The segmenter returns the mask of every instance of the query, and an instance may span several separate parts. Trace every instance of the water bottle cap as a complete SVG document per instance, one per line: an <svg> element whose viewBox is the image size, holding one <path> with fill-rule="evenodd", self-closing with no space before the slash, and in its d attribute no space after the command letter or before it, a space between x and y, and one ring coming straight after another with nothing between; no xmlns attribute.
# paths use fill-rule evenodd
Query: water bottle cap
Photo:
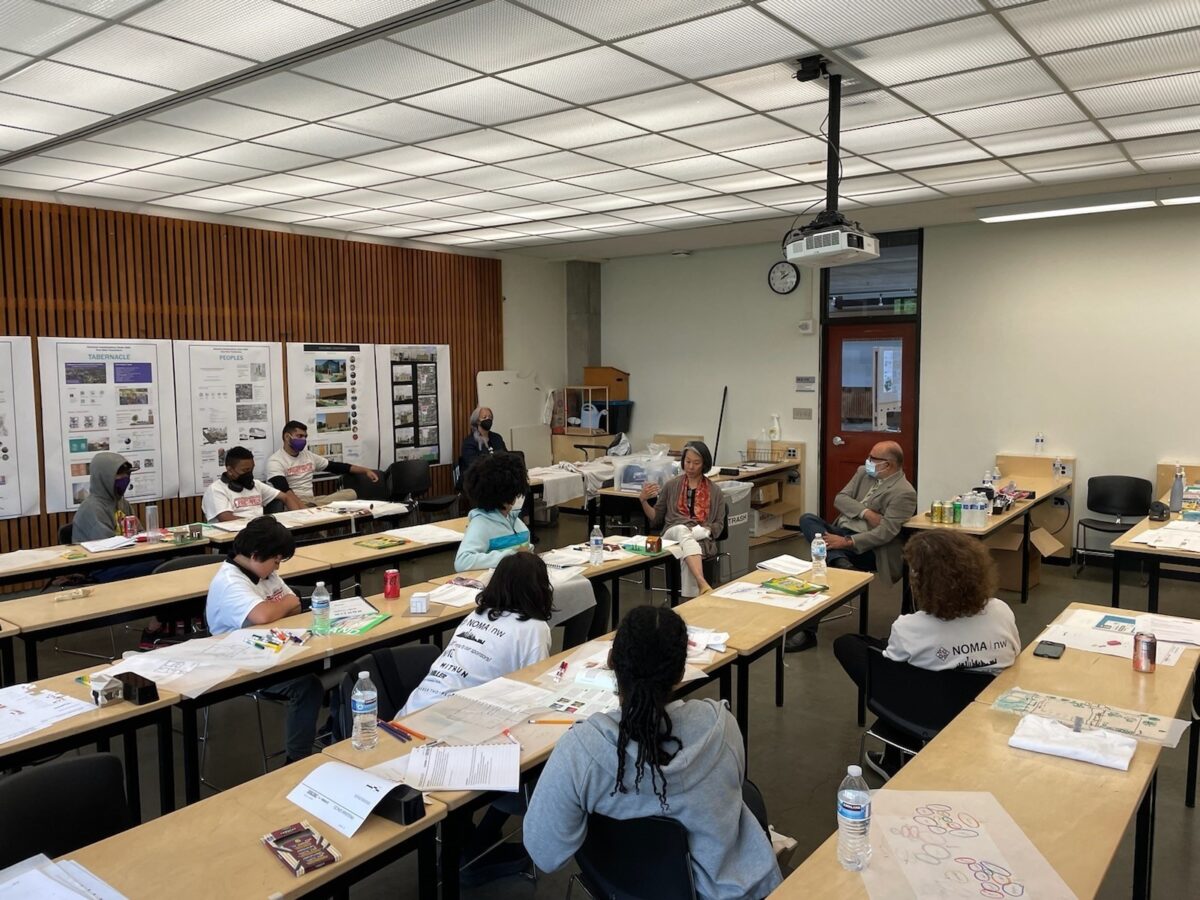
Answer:
<svg viewBox="0 0 1200 900"><path fill-rule="evenodd" d="M321 581L316 582L316 588L321 589L321 588L325 588L325 582Z"/></svg>
<svg viewBox="0 0 1200 900"><path fill-rule="evenodd" d="M358 673L358 677L360 680L365 679L369 679L369 671L361 671Z"/></svg>
<svg viewBox="0 0 1200 900"><path fill-rule="evenodd" d="M862 777L862 770L860 766L856 765L849 765L847 769L847 774L852 777Z"/></svg>
<svg viewBox="0 0 1200 900"><path fill-rule="evenodd" d="M818 532L814 534L814 539L817 538L822 537L822 534L824 533Z"/></svg>

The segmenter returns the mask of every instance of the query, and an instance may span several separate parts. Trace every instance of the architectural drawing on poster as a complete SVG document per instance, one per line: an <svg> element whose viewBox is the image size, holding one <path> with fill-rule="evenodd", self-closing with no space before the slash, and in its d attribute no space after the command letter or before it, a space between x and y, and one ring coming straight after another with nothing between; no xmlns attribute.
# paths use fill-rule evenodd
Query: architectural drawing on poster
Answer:
<svg viewBox="0 0 1200 900"><path fill-rule="evenodd" d="M249 342L175 341L173 346L177 387L178 452L180 461L180 492L182 496L199 495L223 473L227 449L239 445L253 451L257 477L265 481L265 461L278 444L284 421L282 347L279 343Z"/></svg>
<svg viewBox="0 0 1200 900"><path fill-rule="evenodd" d="M43 417L42 421L46 474L46 504L48 512L73 512L88 494L91 460L98 451L114 451L125 457L134 469L125 498L136 503L177 496L179 488L174 376L170 341L38 337L38 349Z"/></svg>
<svg viewBox="0 0 1200 900"><path fill-rule="evenodd" d="M40 461L38 457L31 344L29 337L0 337L0 519L38 514L40 507Z"/></svg>
<svg viewBox="0 0 1200 900"><path fill-rule="evenodd" d="M450 355L449 345L376 345L377 379L379 386L379 421L381 433L381 465L404 459L425 459L433 463L450 463L454 461Z"/></svg>
<svg viewBox="0 0 1200 900"><path fill-rule="evenodd" d="M1130 736L1143 741L1174 747L1187 726L1186 722L1168 717L1108 706L1104 704L1021 689L1017 686L1004 692L992 705L994 709L1019 715L1032 714L1073 725L1081 718L1081 726L1090 729L1100 729Z"/></svg>
<svg viewBox="0 0 1200 900"><path fill-rule="evenodd" d="M375 395L375 347L369 344L337 344L287 343L288 418L305 423L308 429L308 450L330 460L373 468L380 465L379 424L376 419L372 399Z"/></svg>

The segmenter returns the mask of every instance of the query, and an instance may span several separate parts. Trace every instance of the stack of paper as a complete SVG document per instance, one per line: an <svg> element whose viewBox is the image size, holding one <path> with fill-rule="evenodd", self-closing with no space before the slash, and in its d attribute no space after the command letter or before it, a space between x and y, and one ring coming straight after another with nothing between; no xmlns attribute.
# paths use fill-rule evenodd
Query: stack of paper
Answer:
<svg viewBox="0 0 1200 900"><path fill-rule="evenodd" d="M772 572L789 576L796 576L809 571L812 567L812 563L792 556L784 554L758 563L757 568Z"/></svg>
<svg viewBox="0 0 1200 900"><path fill-rule="evenodd" d="M1136 617L1136 632L1152 632L1159 641L1200 645L1200 620L1154 614L1144 614Z"/></svg>
<svg viewBox="0 0 1200 900"><path fill-rule="evenodd" d="M240 670L235 665L206 664L193 660L172 658L161 654L161 649L145 653L133 653L115 664L92 674L113 675L128 672L139 674L158 685L190 698L195 698L235 675Z"/></svg>
<svg viewBox="0 0 1200 900"><path fill-rule="evenodd" d="M450 582L440 586L429 594L430 601L455 608L459 608L476 605L479 589Z"/></svg>
<svg viewBox="0 0 1200 900"><path fill-rule="evenodd" d="M63 546L18 550L0 554L0 571L32 565L42 564L62 560L64 551Z"/></svg>
<svg viewBox="0 0 1200 900"><path fill-rule="evenodd" d="M388 530L382 533L401 537L421 544L460 543L464 534L441 526L430 524L426 524Z"/></svg>
<svg viewBox="0 0 1200 900"><path fill-rule="evenodd" d="M72 860L54 862L42 853L0 871L0 898L37 898L43 900L126 900L125 896L106 883L80 864Z"/></svg>
<svg viewBox="0 0 1200 900"><path fill-rule="evenodd" d="M91 541L83 541L79 545L89 552L94 553L98 553L131 547L136 544L135 538L119 535L114 537Z"/></svg>
<svg viewBox="0 0 1200 900"><path fill-rule="evenodd" d="M712 629L692 625L688 625L688 659L693 659L710 649L724 652L730 636L728 632L718 632Z"/></svg>
<svg viewBox="0 0 1200 900"><path fill-rule="evenodd" d="M773 591L765 585L736 581L728 584L713 592L711 596L772 606L795 611L805 611L828 599L828 593L818 593L801 596L793 596Z"/></svg>
<svg viewBox="0 0 1200 900"><path fill-rule="evenodd" d="M37 732L65 719L95 710L95 706L89 702L73 698L58 692L38 689L37 684L21 684L0 689L0 744Z"/></svg>
<svg viewBox="0 0 1200 900"><path fill-rule="evenodd" d="M269 628L265 626L260 628L240 629L217 637L194 639L178 644L158 648L153 652L167 658L193 661L205 665L231 666L237 669L261 672L271 668L300 651L302 644L290 639L293 636L303 642L309 633L301 629L282 629L290 638L286 643L276 646L270 646L263 640Z"/></svg>
<svg viewBox="0 0 1200 900"><path fill-rule="evenodd" d="M287 795L287 799L304 810L326 822L343 835L352 837L373 810L389 792L398 786L399 782L342 762L332 761L319 766L311 772Z"/></svg>
<svg viewBox="0 0 1200 900"><path fill-rule="evenodd" d="M370 768L368 772L383 777L401 781L420 791L453 790L502 791L515 792L519 789L521 745L514 740L504 739L482 744L452 746L444 744L428 744L417 747L411 753Z"/></svg>

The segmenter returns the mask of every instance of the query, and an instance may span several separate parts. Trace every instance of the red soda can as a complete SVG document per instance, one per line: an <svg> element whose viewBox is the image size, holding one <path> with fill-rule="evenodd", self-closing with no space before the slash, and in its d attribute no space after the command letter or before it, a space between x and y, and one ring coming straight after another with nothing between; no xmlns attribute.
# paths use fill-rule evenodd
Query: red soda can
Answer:
<svg viewBox="0 0 1200 900"><path fill-rule="evenodd" d="M122 518L122 527L124 536L128 538L132 538L136 536L138 532L138 520L136 516L130 515Z"/></svg>
<svg viewBox="0 0 1200 900"><path fill-rule="evenodd" d="M400 582L399 571L396 569L387 569L384 575L384 589L383 591L385 599L398 599L400 596Z"/></svg>
<svg viewBox="0 0 1200 900"><path fill-rule="evenodd" d="M1133 657L1132 658L1134 671L1144 673L1153 673L1156 669L1156 637L1153 633L1139 632L1134 635Z"/></svg>

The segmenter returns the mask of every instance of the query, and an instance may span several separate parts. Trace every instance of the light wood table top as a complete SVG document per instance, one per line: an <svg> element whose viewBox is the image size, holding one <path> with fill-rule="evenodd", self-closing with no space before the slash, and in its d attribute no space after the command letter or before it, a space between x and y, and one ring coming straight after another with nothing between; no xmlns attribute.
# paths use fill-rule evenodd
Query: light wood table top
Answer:
<svg viewBox="0 0 1200 900"><path fill-rule="evenodd" d="M0 602L0 610L25 633L102 618L109 615L147 610L170 603L205 596L221 559L213 556L210 564L86 587L87 596L69 599L70 590L36 595ZM297 555L281 565L280 574L284 579L320 573L329 569L328 564Z"/></svg>
<svg viewBox="0 0 1200 900"><path fill-rule="evenodd" d="M643 567L648 564L655 565L666 561L673 557L667 550L657 554L650 555L631 552L629 557L605 562L598 566L585 566L581 576L587 578L608 578L630 569ZM447 583L457 577L464 576L477 579L492 570L480 569L440 576L431 579L434 583L441 584ZM571 544L559 549L587 549L585 544ZM549 551L539 551L539 555L543 552Z"/></svg>
<svg viewBox="0 0 1200 900"><path fill-rule="evenodd" d="M139 705L124 701L102 707L93 707L90 711L65 719L37 732L0 744L0 761L6 756L47 744L60 739L82 734L109 725L148 714L179 703L179 695L160 686L158 690L158 701ZM75 680L98 670L101 666L94 665L86 669L38 680L35 684L42 689L55 691L74 698L91 702L90 688Z"/></svg>
<svg viewBox="0 0 1200 900"><path fill-rule="evenodd" d="M990 706L1003 692L1015 687L1164 716L1175 717L1191 697L1191 685L1200 657L1200 648L1189 647L1175 666L1157 665L1155 673L1139 673L1133 669L1131 661L1123 658L1068 648L1059 660L1034 657L1035 641L1025 648L1014 665L1000 674L980 694L976 701ZM1073 611L1080 610L1126 615L1122 610L1073 602L1055 621L1064 621Z"/></svg>
<svg viewBox="0 0 1200 900"><path fill-rule="evenodd" d="M1007 743L1020 717L995 711L980 703L971 704L881 790L990 791L1040 852L1080 899L1095 897L1153 774L1161 752L1159 747L1140 741L1128 772L1012 748ZM860 874L843 870L836 858L836 833L823 843L770 897L775 898L868 898ZM828 818L834 824L834 788L831 784L828 797ZM871 830L873 843L883 838L877 829Z"/></svg>
<svg viewBox="0 0 1200 900"><path fill-rule="evenodd" d="M309 773L330 759L316 755L274 771L115 836L67 855L130 898L169 897L175 899L220 897L289 898L306 895L445 819L446 807L435 800L428 800L424 818L406 827L371 814L352 838L344 837L324 821L286 800L287 795ZM306 819L343 855L340 861L297 878L261 844L262 835Z"/></svg>
<svg viewBox="0 0 1200 900"><path fill-rule="evenodd" d="M828 571L829 599L804 611L718 597L711 593L701 595L677 606L676 610L688 624L728 632L730 636L727 646L741 655L750 655L803 623L820 615L875 579L874 574L830 567ZM779 575L756 569L734 580L758 584Z"/></svg>
<svg viewBox="0 0 1200 900"><path fill-rule="evenodd" d="M723 475L719 474L711 476L710 480L714 482L739 481L755 481L783 474L796 469L802 464L802 460L786 460L781 462L748 468L744 466L739 467L739 475ZM641 490L623 490L614 486L600 489L598 493L606 496L633 499L638 499Z"/></svg>
<svg viewBox="0 0 1200 900"><path fill-rule="evenodd" d="M1153 522L1147 517L1142 519L1123 534L1111 542L1111 548L1118 550L1161 557L1165 559L1200 560L1200 554L1183 549L1169 548L1159 548L1141 543L1135 543L1133 539L1146 532L1162 528L1168 522ZM1170 520L1177 521L1181 519L1181 514L1170 514Z"/></svg>
<svg viewBox="0 0 1200 900"><path fill-rule="evenodd" d="M1033 490L1036 494L1035 499L1015 502L1004 514L989 515L987 524L984 528L966 527L960 524L933 523L928 514L928 509L920 511L906 522L902 528L913 530L926 530L943 529L952 530L975 536L989 536L1004 526L1020 518L1032 508L1052 498L1063 494L1070 490L1072 482L1068 477L1057 481L1050 477L1015 476L1017 490Z"/></svg>
<svg viewBox="0 0 1200 900"><path fill-rule="evenodd" d="M142 557L188 551L208 545L210 541L206 537L180 544L168 541L138 543L129 547L97 553L90 552L79 545L62 545L36 549L50 551L60 551L57 557L41 561L12 565L3 565L0 569L0 579L10 582L25 576L40 577L81 568L126 561Z"/></svg>
<svg viewBox="0 0 1200 900"><path fill-rule="evenodd" d="M407 555L424 552L434 547L453 548L457 542L448 541L429 544L412 541L396 547L379 549L362 546L360 542L379 536L374 534L361 534L344 538L299 547L297 552L308 558L321 561L332 567L352 565L363 565L395 559L400 559ZM467 517L460 517L455 519L430 523L463 534L466 528Z"/></svg>
<svg viewBox="0 0 1200 900"><path fill-rule="evenodd" d="M6 638L10 638L20 633L20 626L5 620L0 620L0 639Z"/></svg>
<svg viewBox="0 0 1200 900"><path fill-rule="evenodd" d="M314 521L300 521L294 522L286 517L280 521L291 531L299 533L316 529L339 527L353 520L367 522L373 521L373 516L370 511L357 509L340 513L325 507L308 507L314 513L320 513L320 517L314 516ZM211 542L218 545L231 543L235 539L238 532L224 530L213 524L206 523L204 529L205 536Z"/></svg>

